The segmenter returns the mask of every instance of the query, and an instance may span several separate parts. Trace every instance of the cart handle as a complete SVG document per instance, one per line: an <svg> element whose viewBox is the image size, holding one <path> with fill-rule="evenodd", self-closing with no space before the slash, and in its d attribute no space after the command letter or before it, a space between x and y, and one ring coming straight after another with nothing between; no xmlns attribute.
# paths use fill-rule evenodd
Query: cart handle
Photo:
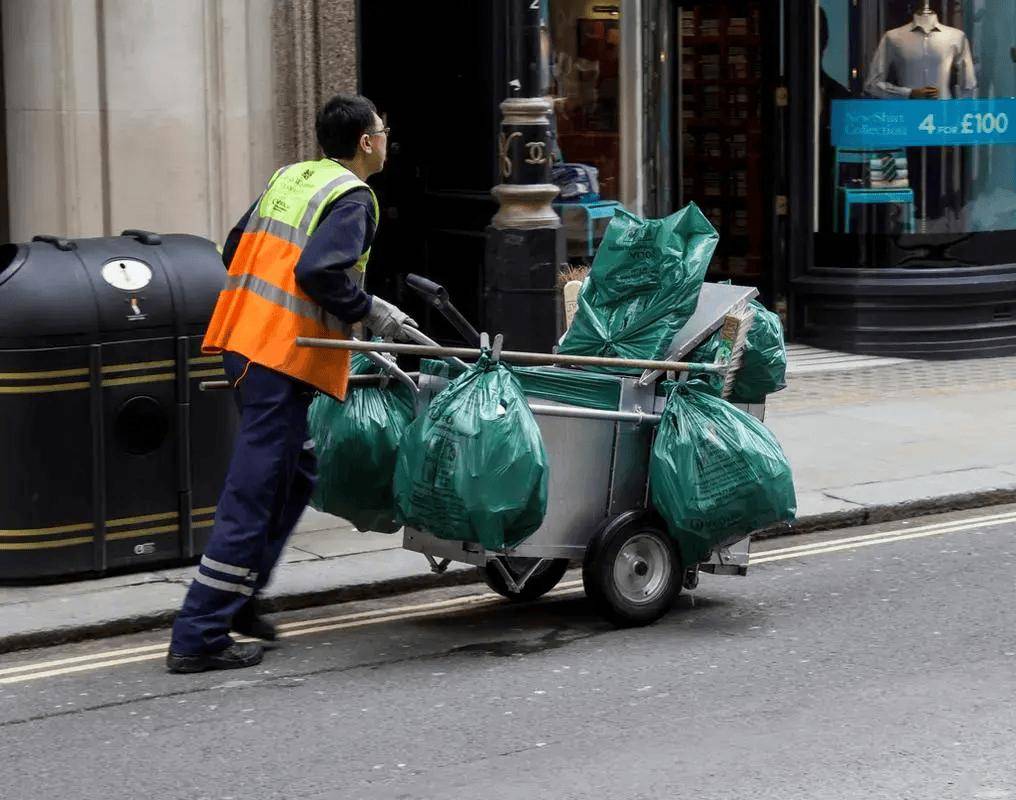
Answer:
<svg viewBox="0 0 1016 800"><path fill-rule="evenodd" d="M422 276L414 274L409 274L404 278L407 285L422 296L428 303L438 310L465 340L469 345L478 346L479 342L479 334L473 326L458 310L451 302L447 290L442 286Z"/></svg>
<svg viewBox="0 0 1016 800"><path fill-rule="evenodd" d="M624 369L641 369L660 370L664 372L697 372L725 374L728 368L727 364L712 364L617 358L525 352L521 351L503 351L501 357L505 362L532 365L591 366ZM327 348L363 352L367 351L382 352L448 359L454 357L479 359L483 352L478 349L430 345L325 339L306 337L296 337L297 346Z"/></svg>

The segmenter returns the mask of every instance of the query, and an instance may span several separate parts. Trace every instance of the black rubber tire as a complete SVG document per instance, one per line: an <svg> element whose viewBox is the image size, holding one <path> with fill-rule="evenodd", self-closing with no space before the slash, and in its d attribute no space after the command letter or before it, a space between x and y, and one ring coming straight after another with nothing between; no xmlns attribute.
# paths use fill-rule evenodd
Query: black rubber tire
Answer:
<svg viewBox="0 0 1016 800"><path fill-rule="evenodd" d="M586 594L601 615L618 627L633 627L651 624L668 612L681 590L683 571L680 555L674 542L662 527L655 525L652 516L644 512L630 511L609 520L594 537L588 546L583 566L583 581ZM636 536L646 536L656 542L661 553L670 560L670 569L664 568L660 575L661 585L653 591L652 599L635 603L622 594L615 580L615 563L624 547Z"/></svg>
<svg viewBox="0 0 1016 800"><path fill-rule="evenodd" d="M569 567L569 559L553 559L530 578L519 592L513 592L507 585L499 569L491 563L479 568L479 572L491 590L514 602L526 602L535 600L552 590L560 581Z"/></svg>

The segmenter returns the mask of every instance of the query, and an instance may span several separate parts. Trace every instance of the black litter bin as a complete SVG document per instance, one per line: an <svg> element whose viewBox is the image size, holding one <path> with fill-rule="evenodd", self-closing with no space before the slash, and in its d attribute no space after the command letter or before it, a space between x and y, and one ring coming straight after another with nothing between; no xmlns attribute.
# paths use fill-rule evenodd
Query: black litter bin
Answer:
<svg viewBox="0 0 1016 800"><path fill-rule="evenodd" d="M221 356L203 356L199 346L226 274L214 243L195 236L126 231L119 237L68 240L38 236L31 243L0 245L0 575L3 581L103 572L117 568L143 568L188 560L201 552L208 535L230 455L237 419L230 392L198 392L199 381L223 377Z"/></svg>

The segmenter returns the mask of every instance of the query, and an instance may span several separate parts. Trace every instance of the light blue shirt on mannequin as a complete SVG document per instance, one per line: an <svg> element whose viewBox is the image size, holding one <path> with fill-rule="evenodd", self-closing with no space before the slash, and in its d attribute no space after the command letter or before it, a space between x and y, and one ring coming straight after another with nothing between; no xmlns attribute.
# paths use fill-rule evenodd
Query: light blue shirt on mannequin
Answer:
<svg viewBox="0 0 1016 800"><path fill-rule="evenodd" d="M965 32L940 24L936 13L924 15L916 14L912 22L884 34L870 64L865 89L871 96L883 98L909 98L913 89L936 86L939 99L973 98L976 92L977 82L971 50ZM956 72L956 92L950 84L954 68ZM890 81L890 75L895 79L895 83Z"/></svg>

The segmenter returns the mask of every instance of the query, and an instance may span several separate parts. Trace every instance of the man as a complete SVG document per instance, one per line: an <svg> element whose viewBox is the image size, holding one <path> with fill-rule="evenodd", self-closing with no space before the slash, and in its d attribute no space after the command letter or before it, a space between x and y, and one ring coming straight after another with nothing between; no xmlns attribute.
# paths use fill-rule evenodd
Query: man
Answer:
<svg viewBox="0 0 1016 800"><path fill-rule="evenodd" d="M378 336L396 337L414 321L396 307L363 291L365 271L378 219L378 203L366 180L385 166L388 131L369 99L340 95L328 100L316 118L317 137L325 158L282 167L227 238L222 257L229 271L202 345L205 353L222 353L225 371L233 386L241 415L240 427L209 543L175 624L166 666L175 673L253 666L261 661L264 652L260 644L233 642L229 631L273 641L276 629L259 615L256 596L266 584L286 541L312 494L317 464L307 432L307 410L316 389L344 400L349 370L349 354L334 350L296 347L295 337L349 338L351 324L362 321Z"/></svg>

